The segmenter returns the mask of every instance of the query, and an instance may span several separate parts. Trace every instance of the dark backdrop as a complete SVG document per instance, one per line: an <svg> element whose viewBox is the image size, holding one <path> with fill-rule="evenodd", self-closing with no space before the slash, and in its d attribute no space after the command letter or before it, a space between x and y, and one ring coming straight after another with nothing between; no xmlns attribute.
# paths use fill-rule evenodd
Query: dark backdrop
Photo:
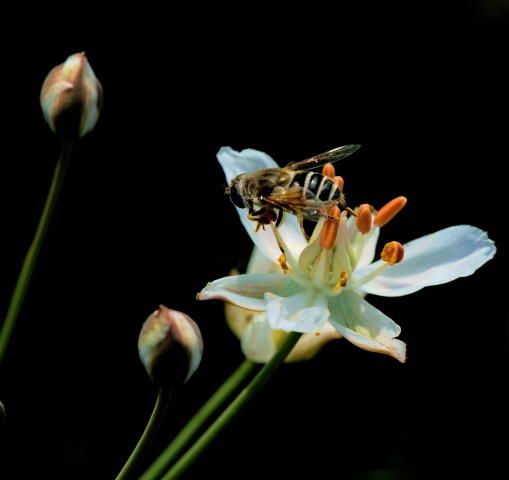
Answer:
<svg viewBox="0 0 509 480"><path fill-rule="evenodd" d="M138 359L137 340L142 323L160 304L189 313L201 327L205 345L202 365L189 382L174 393L168 416L147 459L146 467L203 403L243 360L237 340L226 327L220 302L197 302L195 296L207 282L220 277L250 252L251 244L224 192L225 178L215 156L221 146L262 149L282 165L352 142L363 147L338 166L350 204L369 202L379 207L396 196L405 195L409 203L383 234L402 243L451 225L472 224L486 231L499 248L495 257L472 276L400 298L370 298L371 302L399 324L408 349L408 363L358 349L344 340L330 343L309 363L283 366L244 412L221 434L184 478L250 479L270 476L359 479L417 478L424 472L443 473L499 469L506 453L508 340L506 208L507 114L507 7L498 2L466 2L457 10L385 7L278 14L270 11L193 12L200 21L174 10L122 12L108 23L100 17L81 31L71 20L39 34L21 27L17 35L32 41L4 43L2 155L0 181L2 230L0 308L6 312L22 261L34 234L59 152L59 143L42 119L38 98L40 86L49 70L72 54L83 50L105 90L104 110L94 131L78 143L21 314L0 370L0 397L8 414L0 433L0 478L113 479L118 474L145 428L158 394Z"/></svg>

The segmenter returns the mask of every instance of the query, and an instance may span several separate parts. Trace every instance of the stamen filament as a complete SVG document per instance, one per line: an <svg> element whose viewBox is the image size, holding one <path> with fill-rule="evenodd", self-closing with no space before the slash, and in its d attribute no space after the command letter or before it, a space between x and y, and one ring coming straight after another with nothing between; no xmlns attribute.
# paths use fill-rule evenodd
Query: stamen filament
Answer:
<svg viewBox="0 0 509 480"><path fill-rule="evenodd" d="M375 278L386 269L390 265L386 262L383 262L379 267L365 275L364 277L356 279L356 281L348 284L350 290L354 290L365 284L369 282Z"/></svg>

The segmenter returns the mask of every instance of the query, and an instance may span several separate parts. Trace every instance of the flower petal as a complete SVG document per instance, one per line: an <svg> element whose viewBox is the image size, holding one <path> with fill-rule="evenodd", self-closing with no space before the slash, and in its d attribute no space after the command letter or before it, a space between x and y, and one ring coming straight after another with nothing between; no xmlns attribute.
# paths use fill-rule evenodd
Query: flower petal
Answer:
<svg viewBox="0 0 509 480"><path fill-rule="evenodd" d="M244 354L248 359L258 363L265 363L269 361L276 351L277 349L272 339L272 331L267 320L265 312L261 312L252 316L252 320L245 329L241 338L241 348Z"/></svg>
<svg viewBox="0 0 509 480"><path fill-rule="evenodd" d="M227 276L210 283L197 295L197 300L204 300L217 299L226 301L238 306L251 310L260 311L265 310L266 306L266 302L263 298L266 292L272 292L278 295L286 296L293 295L303 289L299 285L292 281L291 276L280 273L269 273L267 274L251 274Z"/></svg>
<svg viewBox="0 0 509 480"><path fill-rule="evenodd" d="M323 327L330 314L328 307L328 299L326 293L307 289L301 292L291 296L282 297L269 293L265 293L265 299L267 303L266 312L269 323L271 328L285 331L306 332L317 332Z"/></svg>
<svg viewBox="0 0 509 480"><path fill-rule="evenodd" d="M332 299L330 303L331 307L331 313L329 320L342 336L357 346L368 351L377 352L389 355L403 363L406 359L406 346L404 342L394 339L401 333L401 328L388 317L370 304L354 291L345 291L340 295Z"/></svg>
<svg viewBox="0 0 509 480"><path fill-rule="evenodd" d="M266 153L253 149L245 149L240 152L234 150L230 147L221 147L216 156L225 174L227 183L229 184L233 178L240 174L254 172L254 171L266 168L277 168L278 164Z"/></svg>
<svg viewBox="0 0 509 480"><path fill-rule="evenodd" d="M332 340L341 338L340 333L328 322L326 322L322 329L314 333L304 333L288 356L285 362L293 362L313 359L325 344Z"/></svg>
<svg viewBox="0 0 509 480"><path fill-rule="evenodd" d="M405 256L402 262L386 269L373 280L358 289L371 294L390 297L406 295L417 291L428 286L443 284L472 274L494 256L497 251L493 241L489 239L487 233L475 227L464 225L450 227L412 241L404 245L405 251ZM382 261L378 261L366 268L375 268L380 265ZM356 276L365 273L356 270Z"/></svg>
<svg viewBox="0 0 509 480"><path fill-rule="evenodd" d="M271 227L266 225L264 229L260 227L256 233L256 223L248 219L246 210L235 207L242 223L253 242L272 262L277 262L282 253L278 245ZM291 254L295 260L290 264L297 265L297 260L301 252L307 244L307 242L301 230L297 217L289 214L285 218L284 223L278 228L285 243L285 249L288 258Z"/></svg>
<svg viewBox="0 0 509 480"><path fill-rule="evenodd" d="M270 259L255 245L254 246L247 266L246 273L280 273L281 271L280 265L276 262Z"/></svg>

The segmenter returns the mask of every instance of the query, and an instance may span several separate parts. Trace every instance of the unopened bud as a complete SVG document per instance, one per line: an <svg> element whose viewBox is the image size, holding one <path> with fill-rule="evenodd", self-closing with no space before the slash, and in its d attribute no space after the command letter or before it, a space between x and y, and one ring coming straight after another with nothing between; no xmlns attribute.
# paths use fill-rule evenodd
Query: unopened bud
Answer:
<svg viewBox="0 0 509 480"><path fill-rule="evenodd" d="M138 341L138 349L141 361L150 377L159 387L175 387L186 383L198 367L201 361L203 350L203 342L200 330L196 322L187 315L179 311L173 310L162 305L149 316L142 327Z"/></svg>
<svg viewBox="0 0 509 480"><path fill-rule="evenodd" d="M84 53L77 53L68 57L65 62L53 68L46 77L41 88L40 101L44 118L54 133L66 140L73 140L81 138L92 130L97 122L102 108L103 100L103 92L102 85L96 77Z"/></svg>

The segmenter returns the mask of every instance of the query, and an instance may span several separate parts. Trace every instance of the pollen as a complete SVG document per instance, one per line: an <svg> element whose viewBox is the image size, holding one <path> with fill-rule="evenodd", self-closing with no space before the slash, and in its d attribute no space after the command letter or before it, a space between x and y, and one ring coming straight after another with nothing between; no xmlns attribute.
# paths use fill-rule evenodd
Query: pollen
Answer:
<svg viewBox="0 0 509 480"><path fill-rule="evenodd" d="M286 260L284 253L282 253L278 258L278 262L280 265L284 273L285 273L289 270L291 270L290 266L289 265Z"/></svg>
<svg viewBox="0 0 509 480"><path fill-rule="evenodd" d="M349 276L348 272L344 271L342 271L340 275L340 279L338 283L335 286L333 290L336 291L337 291L341 288L345 287L347 284L349 277Z"/></svg>
<svg viewBox="0 0 509 480"><path fill-rule="evenodd" d="M323 249L327 250L331 250L335 244L339 229L340 222L339 218L340 214L340 209L335 205L331 207L328 213L329 217L325 222L321 232L320 239L320 245Z"/></svg>
<svg viewBox="0 0 509 480"><path fill-rule="evenodd" d="M374 225L378 227L381 227L385 225L405 206L407 202L407 197L401 196L392 200L379 210L375 217L373 221Z"/></svg>
<svg viewBox="0 0 509 480"><path fill-rule="evenodd" d="M402 261L404 257L404 247L398 242L394 241L385 245L385 246L381 254L381 257L383 261L388 263L391 266Z"/></svg>
<svg viewBox="0 0 509 480"><path fill-rule="evenodd" d="M371 208L369 204L361 204L357 212L356 223L357 228L361 234L365 235L371 230L372 226L372 221Z"/></svg>

